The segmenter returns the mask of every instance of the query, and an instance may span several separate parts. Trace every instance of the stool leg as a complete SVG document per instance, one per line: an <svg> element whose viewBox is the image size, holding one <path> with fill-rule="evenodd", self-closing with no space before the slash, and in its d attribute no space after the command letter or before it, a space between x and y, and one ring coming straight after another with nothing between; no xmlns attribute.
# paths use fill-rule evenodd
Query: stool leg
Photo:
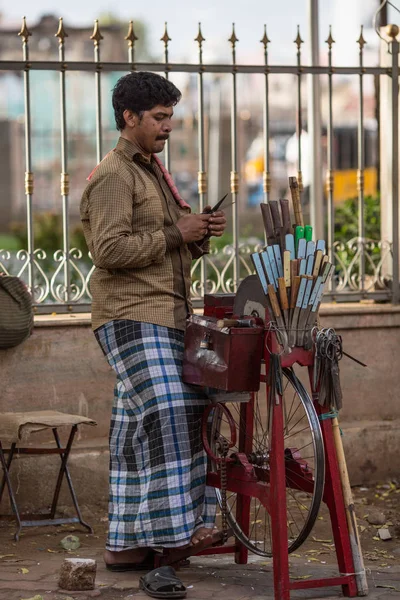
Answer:
<svg viewBox="0 0 400 600"><path fill-rule="evenodd" d="M9 476L8 468L10 465L10 458L7 465L4 454L2 446L0 441L0 460L4 473L3 479L4 485L2 481L2 489L5 484L7 485L10 499L11 506L16 520L18 525L18 528L14 536L15 541L19 541L19 535L21 531L22 527L21 521L16 501L14 495L11 483ZM14 448L15 450L15 444L13 444Z"/></svg>
<svg viewBox="0 0 400 600"><path fill-rule="evenodd" d="M9 453L7 461L7 471L9 474L11 464L14 454L16 446L16 443L12 443ZM0 502L1 502L6 482L5 473L3 473L3 476L2 481L0 487Z"/></svg>
<svg viewBox="0 0 400 600"><path fill-rule="evenodd" d="M84 521L80 510L67 463L76 431L77 431L77 425L75 425L71 428L71 432L64 452L61 456L62 463L60 469L53 499L51 510L51 518L54 518L58 501L62 480L65 472L66 478L75 509L79 519L80 524L86 528L87 528L90 533L93 533L93 528ZM62 448L57 430L55 427L53 433L57 446L60 450Z"/></svg>

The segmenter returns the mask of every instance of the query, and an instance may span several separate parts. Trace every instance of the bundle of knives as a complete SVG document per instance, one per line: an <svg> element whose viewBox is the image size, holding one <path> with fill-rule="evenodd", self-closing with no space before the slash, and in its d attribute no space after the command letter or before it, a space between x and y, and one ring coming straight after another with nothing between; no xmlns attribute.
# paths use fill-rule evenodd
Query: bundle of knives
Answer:
<svg viewBox="0 0 400 600"><path fill-rule="evenodd" d="M261 253L252 253L251 258L267 300L270 317L275 326L278 339L285 352L289 352L292 347L300 345L310 349L312 345L310 332L316 322L324 291L334 271L334 267L328 260L325 250L325 240L312 241L312 227L304 224L298 185L295 177L289 177L295 224L291 224L289 201L284 199L269 202L261 205L262 214L267 238L267 245Z"/></svg>

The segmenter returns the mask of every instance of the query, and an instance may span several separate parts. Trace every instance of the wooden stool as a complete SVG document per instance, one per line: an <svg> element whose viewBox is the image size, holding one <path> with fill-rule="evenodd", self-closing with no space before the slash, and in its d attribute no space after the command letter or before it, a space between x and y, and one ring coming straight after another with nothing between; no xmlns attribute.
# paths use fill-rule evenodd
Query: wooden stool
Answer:
<svg viewBox="0 0 400 600"><path fill-rule="evenodd" d="M18 528L14 537L18 542L22 527L57 525L75 523L79 523L93 534L92 528L83 520L72 481L68 466L68 460L77 429L79 424L96 425L96 421L77 415L72 415L55 411L37 411L28 413L0 413L0 462L3 469L3 475L0 487L0 503L5 487L7 486L11 505ZM30 519L25 518L20 514L10 478L10 470L13 459L16 454L37 455L47 455L56 454L60 455L61 462L51 506L50 513L42 515L32 515ZM65 475L77 516L70 518L55 518L57 505L64 475ZM20 442L24 442L31 432L52 428L56 448L28 447L20 446ZM70 433L66 446L62 447L57 429L61 426L71 426ZM7 444L10 448L3 448L2 442Z"/></svg>

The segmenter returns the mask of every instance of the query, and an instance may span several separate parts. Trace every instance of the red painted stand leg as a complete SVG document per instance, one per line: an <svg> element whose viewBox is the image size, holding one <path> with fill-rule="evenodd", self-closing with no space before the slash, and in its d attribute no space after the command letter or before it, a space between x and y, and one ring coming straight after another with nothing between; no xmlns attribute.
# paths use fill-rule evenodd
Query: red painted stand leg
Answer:
<svg viewBox="0 0 400 600"><path fill-rule="evenodd" d="M281 398L279 398L279 404L273 405L273 421L272 428L270 474L271 508L271 520L273 559L274 581L274 590L275 600L290 600L289 563L288 557L287 534L286 484L285 477L284 447L283 428L283 416Z"/></svg>
<svg viewBox="0 0 400 600"><path fill-rule="evenodd" d="M239 447L239 451L248 454L252 451L253 436L254 428L254 404L255 398L253 393L251 399L251 400L240 407ZM248 536L250 529L250 518L251 498L246 495L238 495L237 502L236 518L243 532ZM248 560L248 549L238 541L238 549L235 555L235 562L238 564L247 564Z"/></svg>

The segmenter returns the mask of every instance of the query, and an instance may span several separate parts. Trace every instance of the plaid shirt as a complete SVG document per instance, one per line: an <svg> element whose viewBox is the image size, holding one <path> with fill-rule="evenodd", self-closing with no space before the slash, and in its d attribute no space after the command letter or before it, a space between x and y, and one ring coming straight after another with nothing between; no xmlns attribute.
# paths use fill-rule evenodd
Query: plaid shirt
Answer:
<svg viewBox="0 0 400 600"><path fill-rule="evenodd" d="M135 145L121 137L115 149L106 156L91 174L81 201L81 219L86 240L96 268L92 274L90 288L92 296L92 328L96 329L107 322L118 319L129 319L184 330L187 314L192 311L190 296L191 279L190 274L191 261L208 251L208 241L200 247L196 244L184 244L180 231L175 224L181 217L190 212L190 208L179 206L154 157L147 159Z"/></svg>

